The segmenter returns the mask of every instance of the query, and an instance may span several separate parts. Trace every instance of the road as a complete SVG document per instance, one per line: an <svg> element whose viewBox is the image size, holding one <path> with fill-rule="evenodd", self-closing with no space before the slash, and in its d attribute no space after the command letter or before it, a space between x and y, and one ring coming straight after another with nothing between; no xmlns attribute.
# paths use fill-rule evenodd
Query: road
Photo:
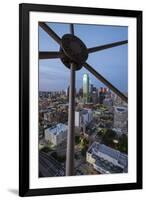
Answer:
<svg viewBox="0 0 146 200"><path fill-rule="evenodd" d="M45 177L63 176L65 176L65 170L60 163L51 156L41 151L39 153L39 170L42 176Z"/></svg>

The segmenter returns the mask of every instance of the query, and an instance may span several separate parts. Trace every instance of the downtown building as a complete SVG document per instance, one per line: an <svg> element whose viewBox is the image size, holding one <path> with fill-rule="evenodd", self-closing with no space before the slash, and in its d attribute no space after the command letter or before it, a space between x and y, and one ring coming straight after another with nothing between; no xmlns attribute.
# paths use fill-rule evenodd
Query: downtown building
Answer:
<svg viewBox="0 0 146 200"><path fill-rule="evenodd" d="M62 123L58 123L58 124L49 128L45 129L45 133L44 131L45 136L45 140L50 142L55 146L60 144L67 139L67 136L68 126Z"/></svg>
<svg viewBox="0 0 146 200"><path fill-rule="evenodd" d="M81 128L82 127L86 127L93 119L93 113L91 109L81 109L77 111L75 111L75 127Z"/></svg>
<svg viewBox="0 0 146 200"><path fill-rule="evenodd" d="M113 102L111 98L107 97L105 97L105 99L103 101L103 105L108 106L106 107L110 107L113 106Z"/></svg>
<svg viewBox="0 0 146 200"><path fill-rule="evenodd" d="M127 173L128 169L128 158L127 154L122 153L119 151L109 147L103 144L97 143L99 142L94 142L89 148L86 154L86 161L92 165L94 169L98 171L99 173L103 174L120 173Z"/></svg>
<svg viewBox="0 0 146 200"><path fill-rule="evenodd" d="M105 88L101 87L99 93L99 103L102 104L103 104L103 102L105 98L108 93L109 89L107 88Z"/></svg>
<svg viewBox="0 0 146 200"><path fill-rule="evenodd" d="M128 108L126 107L119 106L115 106L114 109L114 120L113 124L114 130L119 134L121 134L126 133L127 135L128 129Z"/></svg>
<svg viewBox="0 0 146 200"><path fill-rule="evenodd" d="M103 105L107 106L108 107L114 106L113 105L113 101L111 93L111 92L107 87L105 97L103 100Z"/></svg>
<svg viewBox="0 0 146 200"><path fill-rule="evenodd" d="M48 111L44 113L44 121L49 123L53 123L56 119L57 116L56 109L52 108L48 108L47 110Z"/></svg>
<svg viewBox="0 0 146 200"><path fill-rule="evenodd" d="M92 87L92 89L90 93L91 99L91 101L94 105L98 103L99 99L98 94L98 89L96 87Z"/></svg>
<svg viewBox="0 0 146 200"><path fill-rule="evenodd" d="M83 77L83 101L84 103L88 103L89 101L89 75L88 74L84 74Z"/></svg>
<svg viewBox="0 0 146 200"><path fill-rule="evenodd" d="M118 95L112 92L111 94L111 98L112 96L114 106L127 106L127 103L121 99ZM128 97L128 93L124 93L124 95Z"/></svg>

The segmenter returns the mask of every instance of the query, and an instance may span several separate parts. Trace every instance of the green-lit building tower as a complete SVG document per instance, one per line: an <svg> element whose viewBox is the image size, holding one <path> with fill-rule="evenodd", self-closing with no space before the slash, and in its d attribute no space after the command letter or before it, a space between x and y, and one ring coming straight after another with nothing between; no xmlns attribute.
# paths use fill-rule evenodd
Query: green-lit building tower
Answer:
<svg viewBox="0 0 146 200"><path fill-rule="evenodd" d="M88 74L84 74L83 77L83 99L84 103L88 103L89 101L89 78Z"/></svg>

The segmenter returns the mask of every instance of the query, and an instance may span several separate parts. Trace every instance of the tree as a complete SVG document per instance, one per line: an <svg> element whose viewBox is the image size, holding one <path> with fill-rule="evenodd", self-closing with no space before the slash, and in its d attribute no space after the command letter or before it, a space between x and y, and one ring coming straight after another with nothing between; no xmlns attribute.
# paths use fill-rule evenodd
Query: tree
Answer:
<svg viewBox="0 0 146 200"><path fill-rule="evenodd" d="M80 136L75 136L75 144L79 144L80 142Z"/></svg>
<svg viewBox="0 0 146 200"><path fill-rule="evenodd" d="M88 138L81 138L80 144L81 148L86 148L84 147L88 146L89 142L87 139Z"/></svg>
<svg viewBox="0 0 146 200"><path fill-rule="evenodd" d="M89 140L87 138L83 137L82 137L80 141L81 153L84 157L85 156L88 148L89 142Z"/></svg>
<svg viewBox="0 0 146 200"><path fill-rule="evenodd" d="M53 150L49 147L44 147L40 150L46 153L50 152L51 151Z"/></svg>
<svg viewBox="0 0 146 200"><path fill-rule="evenodd" d="M105 129L104 132L102 139L102 141L105 145L109 146L113 146L113 141L116 137L116 132L110 129Z"/></svg>
<svg viewBox="0 0 146 200"><path fill-rule="evenodd" d="M128 150L128 138L126 134L122 134L120 138L119 139L118 150L127 154Z"/></svg>

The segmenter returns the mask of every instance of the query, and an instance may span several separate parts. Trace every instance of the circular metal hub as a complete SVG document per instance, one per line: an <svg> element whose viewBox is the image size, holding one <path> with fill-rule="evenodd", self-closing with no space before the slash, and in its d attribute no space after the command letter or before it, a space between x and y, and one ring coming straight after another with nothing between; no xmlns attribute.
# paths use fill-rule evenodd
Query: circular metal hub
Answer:
<svg viewBox="0 0 146 200"><path fill-rule="evenodd" d="M59 50L64 53L61 59L64 65L70 68L70 64L72 61L75 65L77 70L81 69L81 68L83 64L87 59L88 57L88 53L87 48L83 42L77 37L71 34L65 34L62 38L62 48Z"/></svg>

